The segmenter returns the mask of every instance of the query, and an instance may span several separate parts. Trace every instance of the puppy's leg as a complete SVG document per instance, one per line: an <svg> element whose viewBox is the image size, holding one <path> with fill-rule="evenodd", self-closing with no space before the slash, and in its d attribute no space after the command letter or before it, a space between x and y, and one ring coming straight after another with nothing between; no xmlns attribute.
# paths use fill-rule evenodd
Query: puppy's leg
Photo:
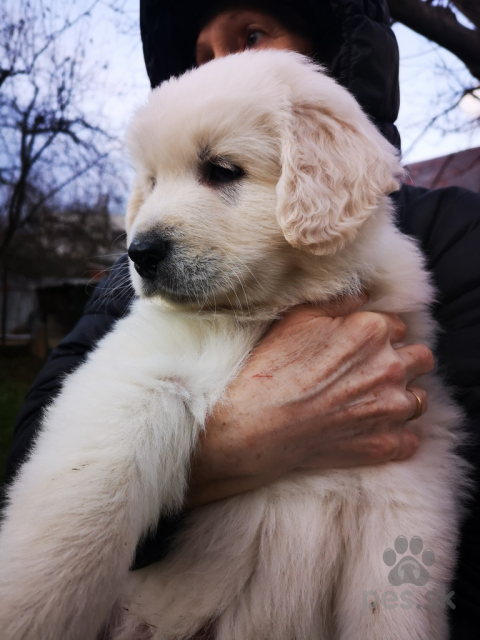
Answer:
<svg viewBox="0 0 480 640"><path fill-rule="evenodd" d="M336 609L340 640L446 640L448 633L447 621L448 609L452 605L449 586L456 542L456 510L451 488L447 479L442 473L446 466L441 443L429 443L426 451L420 450L412 461L386 465L384 474L378 469L377 481L367 482L368 488L356 504L351 503L345 514L344 525L347 551L340 588L337 595ZM436 478L431 466L436 466L439 472ZM395 480L399 483L396 491Z"/></svg>
<svg viewBox="0 0 480 640"><path fill-rule="evenodd" d="M147 366L139 359L121 353L120 345L128 338L129 355L135 352L131 331L122 337L123 323L77 372L68 379L63 392L49 410L29 461L25 463L9 492L9 502L0 536L0 627L2 640L93 640L121 590L139 538L158 518L162 507L174 509L182 503L188 461L194 437L195 421L174 383L161 382L150 357Z"/></svg>

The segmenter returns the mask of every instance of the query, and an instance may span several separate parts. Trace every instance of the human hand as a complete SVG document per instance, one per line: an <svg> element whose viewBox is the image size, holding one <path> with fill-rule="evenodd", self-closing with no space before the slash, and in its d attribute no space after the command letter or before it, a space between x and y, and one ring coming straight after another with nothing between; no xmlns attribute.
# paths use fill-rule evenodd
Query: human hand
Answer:
<svg viewBox="0 0 480 640"><path fill-rule="evenodd" d="M426 394L421 388L411 386L412 381L433 369L433 355L425 345L392 346L404 339L406 327L397 315L357 311L366 298L321 307L307 306L294 309L272 327L252 353L246 365L228 389L226 402L216 407L194 457L187 507L192 507L261 486L294 469L320 469L352 467L405 459L413 455L418 447L419 438L404 425L417 411L417 399L405 387L411 388L422 400L423 411L427 409Z"/></svg>

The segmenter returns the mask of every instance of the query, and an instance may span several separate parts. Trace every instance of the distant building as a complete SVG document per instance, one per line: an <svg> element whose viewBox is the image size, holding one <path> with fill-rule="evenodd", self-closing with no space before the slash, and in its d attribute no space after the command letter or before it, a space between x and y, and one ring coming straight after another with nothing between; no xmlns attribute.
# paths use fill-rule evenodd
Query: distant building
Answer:
<svg viewBox="0 0 480 640"><path fill-rule="evenodd" d="M75 278L50 277L37 280L13 274L8 275L8 300L6 320L6 344L13 345L34 342L32 346L35 353L41 357L45 357L50 349L56 346L60 341L73 327L81 316L84 308L98 282L108 270L104 268L100 271L97 264L88 271L88 277ZM0 287L0 313L3 293Z"/></svg>
<svg viewBox="0 0 480 640"><path fill-rule="evenodd" d="M84 308L99 281L107 274L118 256L125 251L123 216L109 216L104 246L95 246L95 255L84 256L90 252L78 243L79 257L71 256L71 247L75 246L76 234L74 233L66 252L62 250L62 239L54 234L52 240L58 253L57 257L52 258L49 275L38 273L39 262L45 257L43 253L37 257L33 252L36 246L32 246L33 259L26 273L19 273L12 269L8 271L6 280L7 286L5 296L3 289L4 279L0 279L0 316L3 316L3 302L6 301L5 326L5 338L0 337L7 345L21 345L30 344L34 353L43 358L71 330L81 316ZM68 263L63 254L67 254Z"/></svg>
<svg viewBox="0 0 480 640"><path fill-rule="evenodd" d="M439 188L449 186L458 186L466 188L478 193L480 193L480 147L475 148L420 162L411 164L406 166L409 176L408 183L417 186L421 186L431 188Z"/></svg>

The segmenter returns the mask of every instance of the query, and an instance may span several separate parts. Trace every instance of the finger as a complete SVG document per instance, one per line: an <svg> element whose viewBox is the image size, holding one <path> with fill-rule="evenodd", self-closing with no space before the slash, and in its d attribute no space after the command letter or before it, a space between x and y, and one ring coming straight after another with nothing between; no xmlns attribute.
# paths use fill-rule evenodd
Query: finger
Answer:
<svg viewBox="0 0 480 640"><path fill-rule="evenodd" d="M418 448L420 442L419 437L407 428L393 430L368 436L363 442L364 454L364 459L363 464L379 464L396 460L403 460L412 456Z"/></svg>
<svg viewBox="0 0 480 640"><path fill-rule="evenodd" d="M409 386L406 390L406 394L410 405L410 411L407 420L415 419L415 416L419 417L427 411L428 407L427 395L425 390L418 387ZM419 401L421 406L421 411L420 415L417 415L419 407ZM417 400L418 395L419 400Z"/></svg>
<svg viewBox="0 0 480 640"><path fill-rule="evenodd" d="M339 443L338 449L327 459L323 456L315 456L311 458L304 468L348 468L359 466L379 465L387 462L407 459L414 455L418 448L420 442L419 437L407 428L402 428L384 432L365 435Z"/></svg>
<svg viewBox="0 0 480 640"><path fill-rule="evenodd" d="M406 367L406 379L407 385L418 377L424 375L429 372L434 368L434 356L430 349L425 345L416 344L414 345L407 345L396 349L396 353L402 358Z"/></svg>
<svg viewBox="0 0 480 640"><path fill-rule="evenodd" d="M383 342L387 340L393 345L401 341L406 335L407 329L405 324L397 314L390 313L366 311L362 311L353 314L346 320L364 329L368 335L376 336Z"/></svg>
<svg viewBox="0 0 480 640"><path fill-rule="evenodd" d="M378 313L378 315L384 318L387 327L389 339L391 344L395 344L396 342L400 342L405 336L407 332L407 328L405 324L397 314L389 313Z"/></svg>
<svg viewBox="0 0 480 640"><path fill-rule="evenodd" d="M390 459L390 460L395 461L405 460L413 456L419 447L420 441L418 436L408 429L403 428L399 431L400 435L398 449Z"/></svg>

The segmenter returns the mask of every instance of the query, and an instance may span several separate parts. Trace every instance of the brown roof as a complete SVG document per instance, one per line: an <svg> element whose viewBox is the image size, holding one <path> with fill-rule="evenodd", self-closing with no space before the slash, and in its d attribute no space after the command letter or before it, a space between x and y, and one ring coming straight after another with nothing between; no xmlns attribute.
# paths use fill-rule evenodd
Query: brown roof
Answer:
<svg viewBox="0 0 480 640"><path fill-rule="evenodd" d="M405 167L410 177L407 183L432 188L438 188L448 186L459 186L467 188L480 194L480 147L471 149L455 153L425 161L411 164Z"/></svg>

